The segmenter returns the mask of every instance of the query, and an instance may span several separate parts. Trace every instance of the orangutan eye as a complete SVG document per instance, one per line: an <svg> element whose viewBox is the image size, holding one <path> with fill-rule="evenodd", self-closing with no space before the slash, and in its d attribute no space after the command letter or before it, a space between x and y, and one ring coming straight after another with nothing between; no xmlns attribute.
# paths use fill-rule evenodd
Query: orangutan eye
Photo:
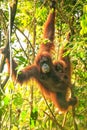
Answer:
<svg viewBox="0 0 87 130"><path fill-rule="evenodd" d="M42 66L44 64L49 62L48 58L46 57L42 57L40 61L40 65Z"/></svg>

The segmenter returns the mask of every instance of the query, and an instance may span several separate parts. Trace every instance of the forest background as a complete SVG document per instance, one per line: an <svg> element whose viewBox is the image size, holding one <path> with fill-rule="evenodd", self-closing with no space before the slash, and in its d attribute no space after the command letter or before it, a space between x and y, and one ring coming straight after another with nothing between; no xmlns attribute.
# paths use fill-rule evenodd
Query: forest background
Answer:
<svg viewBox="0 0 87 130"><path fill-rule="evenodd" d="M45 100L39 90L38 86L35 82L31 80L28 84L21 85L14 83L7 73L7 67L5 63L5 57L0 54L0 129L3 130L56 130L60 129L69 130L87 130L87 0L56 0L57 2L55 30L55 41L56 51L58 51L59 45L64 43L67 35L69 31L74 32L72 35L72 39L70 43L70 54L72 65L72 80L73 90L78 99L78 104L73 113L71 109L66 115L61 114L61 115L57 113L55 106L49 100ZM51 0L1 0L0 3L0 48L8 45L9 35L9 6L12 10L11 21L12 28L11 29L11 43L10 43L12 51L12 57L15 58L18 63L17 70L21 70L24 67L28 65L33 63L34 58L38 51L39 45L41 44L42 40L43 25L46 20L48 14L50 9L50 4ZM54 57L56 58L58 53L55 53Z"/></svg>

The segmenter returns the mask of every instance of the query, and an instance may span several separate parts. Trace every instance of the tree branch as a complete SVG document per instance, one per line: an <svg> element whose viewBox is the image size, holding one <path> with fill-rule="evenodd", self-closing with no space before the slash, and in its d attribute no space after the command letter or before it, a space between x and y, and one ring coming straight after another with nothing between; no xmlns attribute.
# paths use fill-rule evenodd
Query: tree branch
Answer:
<svg viewBox="0 0 87 130"><path fill-rule="evenodd" d="M11 31L12 33L13 24L14 26L14 21L16 13L18 0L13 0L12 4L10 5L12 10L11 13L12 17L11 15L12 18L11 21ZM6 35L7 33L5 45L5 50L8 50L9 46L9 32L8 34L9 30L7 28L7 32ZM2 62L1 61L0 68L0 72L4 71L3 70L4 63L5 63L6 56L5 54ZM2 12L4 16L5 16L3 12ZM7 81L7 80L6 79L6 81Z"/></svg>

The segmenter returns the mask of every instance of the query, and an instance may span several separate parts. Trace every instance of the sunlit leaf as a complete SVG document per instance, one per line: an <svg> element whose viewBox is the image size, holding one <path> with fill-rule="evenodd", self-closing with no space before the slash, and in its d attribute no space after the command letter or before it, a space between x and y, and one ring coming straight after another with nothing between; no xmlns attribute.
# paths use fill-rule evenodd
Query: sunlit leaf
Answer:
<svg viewBox="0 0 87 130"><path fill-rule="evenodd" d="M24 120L25 119L27 115L27 111L22 111L20 117L21 120Z"/></svg>
<svg viewBox="0 0 87 130"><path fill-rule="evenodd" d="M14 95L13 99L13 103L17 106L21 106L23 102L22 95L19 93L18 93Z"/></svg>
<svg viewBox="0 0 87 130"><path fill-rule="evenodd" d="M10 101L10 97L6 96L5 98L4 96L3 102L5 106L8 105L9 105Z"/></svg>

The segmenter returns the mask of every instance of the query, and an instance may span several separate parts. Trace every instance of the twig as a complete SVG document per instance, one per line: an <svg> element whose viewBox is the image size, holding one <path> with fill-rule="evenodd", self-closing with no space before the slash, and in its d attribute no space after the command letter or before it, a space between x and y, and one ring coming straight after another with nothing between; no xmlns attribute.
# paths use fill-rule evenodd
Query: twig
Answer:
<svg viewBox="0 0 87 130"><path fill-rule="evenodd" d="M20 32L21 32L21 33L26 39L30 45L34 53L34 48L31 43L27 36L23 33L21 29L20 29L15 25L14 25L16 29Z"/></svg>
<svg viewBox="0 0 87 130"><path fill-rule="evenodd" d="M11 24L11 32L13 27L13 26L16 13L17 6L18 0L14 0L14 2L12 6L12 17L11 21L12 19ZM9 45L9 38L8 29L7 31L7 37L5 45L5 48L8 49ZM2 73L3 67L5 62L6 56L4 56L2 63L0 66L1 69L0 70ZM4 16L6 19L7 20L8 20L4 13L3 12L2 10L2 12Z"/></svg>
<svg viewBox="0 0 87 130"><path fill-rule="evenodd" d="M75 120L75 108L73 106L72 110L73 120L74 126L74 130L78 130L78 128L77 124Z"/></svg>
<svg viewBox="0 0 87 130"><path fill-rule="evenodd" d="M45 102L48 107L48 109L49 109L54 121L55 121L58 126L61 130L65 130L64 129L58 122L55 117L55 116L49 106L45 97L44 98Z"/></svg>
<svg viewBox="0 0 87 130"><path fill-rule="evenodd" d="M31 43L27 36L23 33L21 29L19 29L14 23L14 27L24 36L30 45L33 51L34 54L34 48ZM2 13L7 21L8 21L8 19L4 13L3 14L3 10ZM12 25L13 25L13 24L12 23Z"/></svg>
<svg viewBox="0 0 87 130"><path fill-rule="evenodd" d="M19 43L19 44L27 58L28 60L28 57L23 47L22 46L20 41L15 31L15 34Z"/></svg>
<svg viewBox="0 0 87 130"><path fill-rule="evenodd" d="M85 112L87 112L87 108L86 108L83 110L78 114L76 115L79 115Z"/></svg>
<svg viewBox="0 0 87 130"><path fill-rule="evenodd" d="M65 113L64 115L63 124L62 122L62 127L64 127L66 121L67 113Z"/></svg>
<svg viewBox="0 0 87 130"><path fill-rule="evenodd" d="M1 89L3 89L9 78L9 76L7 76L4 81L1 85Z"/></svg>
<svg viewBox="0 0 87 130"><path fill-rule="evenodd" d="M77 0L75 5L73 7L69 15L71 15L73 11L74 11L76 6L80 3L80 0Z"/></svg>

